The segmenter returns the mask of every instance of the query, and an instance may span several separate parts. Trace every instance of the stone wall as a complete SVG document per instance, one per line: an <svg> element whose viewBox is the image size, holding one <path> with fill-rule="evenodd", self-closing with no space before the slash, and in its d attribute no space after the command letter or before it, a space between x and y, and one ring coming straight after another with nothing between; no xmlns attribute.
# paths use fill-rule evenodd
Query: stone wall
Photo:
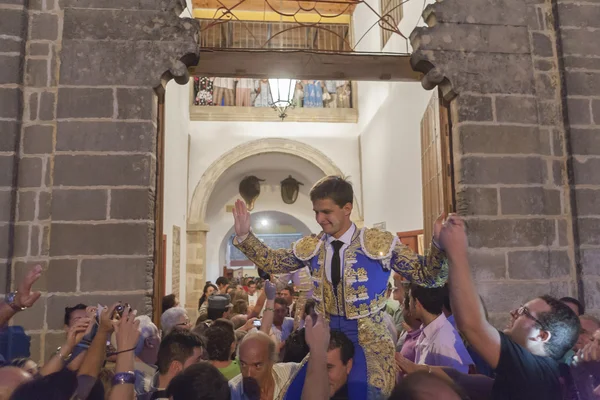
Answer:
<svg viewBox="0 0 600 400"><path fill-rule="evenodd" d="M2 0L0 4L1 35L2 63L0 94L2 133L0 143L1 183L1 236L12 240L3 240L0 248L3 270L12 264L12 281L18 280L32 264L41 263L46 271L36 286L44 295L33 308L15 318L13 323L23 325L32 337L32 358L43 360L65 339L62 332L64 307L81 302L92 305L120 300L129 302L143 313L152 310L155 198L157 161L158 105L164 84L173 77L182 83L188 80L186 66L198 62L197 22L179 17L185 2L150 0L32 0L28 1Z"/></svg>
<svg viewBox="0 0 600 400"><path fill-rule="evenodd" d="M432 88L439 85L446 99L451 100L454 168L458 210L468 221L470 251L479 289L496 324L501 326L508 318L508 311L538 294L549 293L556 296L570 295L584 300L592 311L600 312L600 298L598 294L598 252L591 249L600 243L596 221L600 211L593 189L587 186L599 184L595 153L592 124L593 98L600 88L600 74L572 71L576 68L594 69L593 59L563 57L562 52L574 54L598 54L596 33L583 29L600 16L599 5L580 6L572 1L559 1L559 8L549 0L444 0L428 7L423 14L429 27L417 29L410 37L415 51L411 60L414 68L426 74L423 80L424 87ZM576 115L586 127L578 132L579 140L566 116L568 107L568 115ZM564 48L557 39L558 29L563 30ZM565 74L569 102L565 102L564 83ZM588 143L583 145L583 134Z"/></svg>

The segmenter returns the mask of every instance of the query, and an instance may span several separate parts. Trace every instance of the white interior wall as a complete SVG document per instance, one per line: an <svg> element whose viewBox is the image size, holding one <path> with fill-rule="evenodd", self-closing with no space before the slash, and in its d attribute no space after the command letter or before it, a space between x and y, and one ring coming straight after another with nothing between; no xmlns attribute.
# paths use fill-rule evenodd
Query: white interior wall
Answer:
<svg viewBox="0 0 600 400"><path fill-rule="evenodd" d="M189 85L178 85L175 81L171 81L167 84L165 96L165 132L164 193L163 232L167 235L166 248L166 272L165 293L169 295L172 291L173 225L178 226L180 230L180 302L184 305L185 297L186 245L187 197L188 147L189 117Z"/></svg>
<svg viewBox="0 0 600 400"><path fill-rule="evenodd" d="M361 198L360 167L358 158L359 150L357 124L341 123L249 122L212 122L190 121L190 161L189 184L190 190L188 200L190 202L193 191L206 169L223 154L242 144L252 141L265 138L283 138L297 141L310 145L324 154L333 161L342 172L350 177L362 210Z"/></svg>

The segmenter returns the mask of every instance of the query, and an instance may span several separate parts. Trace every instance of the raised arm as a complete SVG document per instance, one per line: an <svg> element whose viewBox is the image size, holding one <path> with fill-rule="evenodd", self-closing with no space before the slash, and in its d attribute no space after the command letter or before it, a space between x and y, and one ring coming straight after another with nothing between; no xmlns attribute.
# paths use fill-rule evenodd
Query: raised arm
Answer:
<svg viewBox="0 0 600 400"><path fill-rule="evenodd" d="M274 250L263 244L250 230L250 214L247 209L246 205L242 200L237 200L233 212L236 236L233 243L250 260L259 268L270 274L277 274L290 272L303 267L304 263L300 260L296 258L291 250L285 249Z"/></svg>
<svg viewBox="0 0 600 400"><path fill-rule="evenodd" d="M448 255L449 265L449 290L451 305L458 329L466 338L473 348L492 368L496 368L499 362L501 346L500 334L487 320L470 271L467 254L467 238L464 223L458 216L450 216L441 231L440 237L441 243Z"/></svg>
<svg viewBox="0 0 600 400"><path fill-rule="evenodd" d="M391 262L390 266L393 270L412 282L425 287L440 287L446 282L448 275L448 264L445 253L440 246L439 236L444 218L444 213L435 221L434 228L434 237L429 251L426 257L421 256L413 252L410 248L399 242L393 250Z"/></svg>

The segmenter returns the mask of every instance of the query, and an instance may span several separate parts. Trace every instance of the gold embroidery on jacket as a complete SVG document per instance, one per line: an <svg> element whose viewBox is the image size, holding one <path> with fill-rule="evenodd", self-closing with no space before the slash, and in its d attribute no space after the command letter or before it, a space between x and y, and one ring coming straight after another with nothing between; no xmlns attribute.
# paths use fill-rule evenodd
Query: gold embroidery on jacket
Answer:
<svg viewBox="0 0 600 400"><path fill-rule="evenodd" d="M291 250L284 249L272 250L263 243L251 232L250 232L247 238L241 243L233 243L244 255L261 269L270 274L279 274L291 272L303 267L304 263L300 260L296 258Z"/></svg>
<svg viewBox="0 0 600 400"><path fill-rule="evenodd" d="M364 228L363 234L363 250L368 257L372 259L380 259L390 257L395 238L393 234L389 232L370 228Z"/></svg>
<svg viewBox="0 0 600 400"><path fill-rule="evenodd" d="M395 349L388 330L383 320L382 310L367 317L358 320L358 341L363 349L365 355L367 367L367 378L369 387L368 400L388 399L395 385L395 360L394 362Z"/></svg>

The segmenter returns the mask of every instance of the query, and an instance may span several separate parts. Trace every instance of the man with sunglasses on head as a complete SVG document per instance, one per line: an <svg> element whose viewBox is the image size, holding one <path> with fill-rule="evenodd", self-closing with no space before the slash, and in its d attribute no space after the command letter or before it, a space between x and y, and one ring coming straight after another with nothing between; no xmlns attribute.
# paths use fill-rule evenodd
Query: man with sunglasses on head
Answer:
<svg viewBox="0 0 600 400"><path fill-rule="evenodd" d="M563 399L560 380L559 362L566 352L573 347L577 340L580 328L580 323L575 313L566 305L553 297L545 295L533 299L511 312L511 324L504 332L499 332L486 320L483 309L472 278L467 256L467 238L464 223L458 216L451 215L442 228L440 235L440 243L446 251L449 262L449 285L450 299L458 330L463 334L471 345L494 370L496 375L492 390L492 399L529 400L533 399L556 400Z"/></svg>

